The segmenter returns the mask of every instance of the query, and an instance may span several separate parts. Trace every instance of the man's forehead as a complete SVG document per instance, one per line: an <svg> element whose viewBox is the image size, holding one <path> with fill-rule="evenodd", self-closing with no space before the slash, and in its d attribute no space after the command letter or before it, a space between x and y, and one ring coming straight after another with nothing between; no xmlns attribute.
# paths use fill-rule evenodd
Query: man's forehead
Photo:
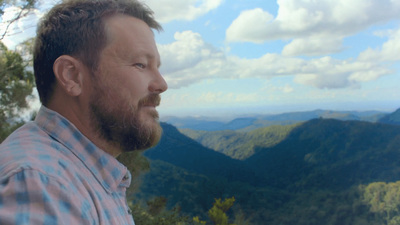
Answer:
<svg viewBox="0 0 400 225"><path fill-rule="evenodd" d="M104 18L105 29L109 29L116 28L129 29L142 27L146 27L147 29L152 30L151 29L144 21L133 16L122 14L117 14Z"/></svg>
<svg viewBox="0 0 400 225"><path fill-rule="evenodd" d="M107 44L106 48L112 48L107 50L118 51L113 53L115 53L126 58L132 58L145 57L153 60L160 61L160 57L155 41L154 37L154 33L151 29L146 23L141 20L131 16L121 15L111 17L105 21L105 29L107 36Z"/></svg>
<svg viewBox="0 0 400 225"><path fill-rule="evenodd" d="M117 14L108 18L104 20L104 30L107 37L108 44L116 39L122 39L127 37L137 39L154 39L154 33L152 29L143 21L135 17L125 15L121 14Z"/></svg>

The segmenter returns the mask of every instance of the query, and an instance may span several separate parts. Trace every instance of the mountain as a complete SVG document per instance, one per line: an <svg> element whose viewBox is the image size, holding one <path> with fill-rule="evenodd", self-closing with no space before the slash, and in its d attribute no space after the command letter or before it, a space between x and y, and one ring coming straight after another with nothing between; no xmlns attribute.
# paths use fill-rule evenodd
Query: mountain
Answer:
<svg viewBox="0 0 400 225"><path fill-rule="evenodd" d="M197 130L207 130L205 131L219 130L225 123L213 118L208 118L202 117L198 118L192 117L182 117L184 118L178 117L174 117L170 116L168 117L162 118L162 122L163 121L176 127L181 128L189 128Z"/></svg>
<svg viewBox="0 0 400 225"><path fill-rule="evenodd" d="M171 117L163 118L163 121L173 125L180 129L186 129L210 131L234 130L247 131L273 125L289 125L310 120L312 119L319 118L346 120L352 120L376 122L387 113L376 111L344 111L322 110L312 110L314 111L296 112L285 113L270 115L263 115L240 117L227 122L220 121L210 118L189 118L191 117L183 118Z"/></svg>
<svg viewBox="0 0 400 225"><path fill-rule="evenodd" d="M379 121L381 123L389 124L400 125L400 108L396 110L396 111L381 118Z"/></svg>
<svg viewBox="0 0 400 225"><path fill-rule="evenodd" d="M289 133L293 128L301 123L291 125L274 125L253 130L248 132L244 132L232 130L214 131L202 131L187 129L180 129L180 132L198 142L206 147L222 153L232 158L243 160L251 156L260 149L264 148L271 147L284 140Z"/></svg>
<svg viewBox="0 0 400 225"><path fill-rule="evenodd" d="M260 149L245 162L264 178L265 185L288 189L310 189L314 188L335 189L348 188L353 185L379 181L393 182L400 179L400 175L397 171L400 167L398 160L400 156L400 127L388 125L356 121L342 121L331 119L313 119L293 129L286 139L271 148Z"/></svg>
<svg viewBox="0 0 400 225"><path fill-rule="evenodd" d="M381 209L371 208L373 204L384 205L380 202L395 198L373 198L375 202L367 200L368 195L379 195L377 191L389 192L382 189L388 185L394 186L394 182L400 180L400 166L398 162L400 157L400 126L360 121L347 121L319 118L302 123L292 127L286 136L272 145L259 145L251 156L243 160L236 160L204 146L184 135L174 126L163 123L164 134L158 146L143 153L151 162L150 171L142 176L142 185L133 198L137 201L145 201L153 196L166 196L169 206L179 205L183 214L207 218L207 211L211 206L214 198L225 198L234 196L236 200L233 213L243 215L254 224L312 225L323 224L339 224L343 225L358 224L395 224L396 216L400 216L399 211L391 211L388 217L389 208ZM265 139L260 130L260 135L253 134L254 140L260 143ZM394 209L400 206L400 202L393 205ZM225 140L220 141L230 142L228 135Z"/></svg>
<svg viewBox="0 0 400 225"><path fill-rule="evenodd" d="M240 181L244 179L246 182L251 181L253 182L258 179L251 175L253 174L242 161L231 158L223 154L207 148L195 141L182 134L173 126L165 123L161 123L163 130L163 135L158 145L150 150L145 151L144 156L145 156L152 160L160 160L179 167L191 172L204 175L211 177L223 178L229 181Z"/></svg>

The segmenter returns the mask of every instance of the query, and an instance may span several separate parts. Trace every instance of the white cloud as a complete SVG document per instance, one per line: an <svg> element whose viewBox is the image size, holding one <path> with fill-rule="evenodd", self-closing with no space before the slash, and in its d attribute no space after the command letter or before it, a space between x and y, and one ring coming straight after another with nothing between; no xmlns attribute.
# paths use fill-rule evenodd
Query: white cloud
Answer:
<svg viewBox="0 0 400 225"><path fill-rule="evenodd" d="M195 19L217 8L221 5L223 0L146 0L145 3L155 12L155 16L158 21L165 23L175 20L185 20L190 21Z"/></svg>
<svg viewBox="0 0 400 225"><path fill-rule="evenodd" d="M287 84L282 88L282 92L287 93L292 93L294 90L295 89L291 86Z"/></svg>
<svg viewBox="0 0 400 225"><path fill-rule="evenodd" d="M197 81L213 77L214 75L218 73L225 60L224 55L221 51L204 42L200 35L191 31L176 32L174 36L176 41L170 44L162 45L158 45L158 47L161 57L162 62L161 73L165 74L168 83L171 88L178 88L181 86L186 86Z"/></svg>
<svg viewBox="0 0 400 225"><path fill-rule="evenodd" d="M300 54L314 55L336 51L342 48L341 42L343 37L366 27L374 23L400 17L395 11L400 9L400 1L389 1L355 0L350 2L342 0L333 1L327 0L314 1L300 0L279 0L280 9L276 18L259 8L242 12L227 31L227 39L231 41L244 41L261 42L265 40L284 38L293 40L282 50L282 55L276 54L266 54L258 58L248 59L230 55L226 55L223 49L219 49L205 42L200 34L191 31L177 32L174 37L175 41L169 44L158 45L162 61L162 71L171 89L176 89L206 80L215 78L236 79L256 78L261 79L272 79L279 76L293 77L294 81L300 84L325 89L353 87L359 87L362 83L372 81L393 72L386 62L394 63L400 61L400 28L378 34L389 39L379 48L366 50L355 59L334 59L330 57L315 58L311 60L294 57ZM177 19L192 19L218 7L222 1L203 0L199 1L194 0L186 1L148 0L147 3L155 10L174 17L159 17L166 21ZM14 26L25 28L29 21L21 20ZM286 93L293 92L292 86L285 86L280 90ZM13 43L17 38L10 36L3 41ZM245 99L252 96L229 96L232 98ZM194 12L190 18L185 13L191 10Z"/></svg>
<svg viewBox="0 0 400 225"><path fill-rule="evenodd" d="M319 37L311 37L309 38L301 38L295 39L284 47L281 53L286 56L306 55L310 56L321 55L333 53L337 52L343 49L342 44L342 38L328 37L323 38Z"/></svg>
<svg viewBox="0 0 400 225"><path fill-rule="evenodd" d="M298 73L295 77L295 81L302 84L313 86L317 88L325 88L329 89L336 88L355 87L359 87L361 83L375 80L382 76L391 74L391 70L386 68L378 63L367 62L347 60L337 60L330 57L324 57L319 59L315 59L307 62L303 68L302 73Z"/></svg>
<svg viewBox="0 0 400 225"><path fill-rule="evenodd" d="M143 2L149 6L155 13L155 17L159 22L166 23L175 20L182 20L191 21L217 8L222 4L223 0L144 0ZM10 48L14 48L19 43L35 35L35 31L38 20L43 14L45 12L58 2L58 0L45 0L39 2L39 6L37 10L33 10L28 16L11 25L7 36L1 41L4 43ZM0 20L0 34L2 34L6 26L6 22L10 20L15 16L19 9L15 7L8 7Z"/></svg>
<svg viewBox="0 0 400 225"><path fill-rule="evenodd" d="M289 56L284 56L277 54L266 54L259 58L252 59L240 58L236 56L226 56L222 50L219 50L206 43L199 34L191 31L184 32L175 34L176 41L170 44L164 45L159 45L159 50L163 61L162 71L171 88L179 88L195 83L213 78L240 79L252 78L265 79L270 79L280 76L289 76L293 77L295 82L305 85L323 89L327 89L353 87L351 88L360 87L361 83L375 80L381 77L392 73L392 70L388 68L380 61L347 59L349 60L336 59L329 57L316 58L308 60ZM382 46L384 50L386 45L394 46L392 38ZM287 93L292 91L291 87L289 86L281 90Z"/></svg>
<svg viewBox="0 0 400 225"><path fill-rule="evenodd" d="M241 41L258 43L270 40L285 39L294 41L285 48L283 53L287 55L298 55L303 54L307 55L324 54L340 51L342 47L340 43L343 38L354 34L375 24L382 23L395 19L400 19L400 5L399 1L389 0L321 0L317 1L301 0L278 0L279 10L275 19L269 13L258 8L253 10L243 11L232 23L226 32L226 40L231 42L236 41ZM306 43L311 40L312 43ZM311 45L319 47L312 47ZM303 45L306 44L307 48Z"/></svg>
<svg viewBox="0 0 400 225"><path fill-rule="evenodd" d="M263 11L261 8L257 8L253 10L248 10L241 12L238 18L234 20L229 28L227 29L226 34L227 41L232 41L230 42L239 41L245 41L259 43L265 41L265 36L269 33L266 26L269 22L273 20L273 16L267 12ZM245 35L249 33L251 35Z"/></svg>
<svg viewBox="0 0 400 225"><path fill-rule="evenodd" d="M372 49L370 48L361 53L359 57L359 60L366 61L399 61L400 59L400 28L396 29L398 30L390 30L386 32L388 37L389 37L388 41L383 44L381 48L377 49ZM383 35L381 32L379 35Z"/></svg>

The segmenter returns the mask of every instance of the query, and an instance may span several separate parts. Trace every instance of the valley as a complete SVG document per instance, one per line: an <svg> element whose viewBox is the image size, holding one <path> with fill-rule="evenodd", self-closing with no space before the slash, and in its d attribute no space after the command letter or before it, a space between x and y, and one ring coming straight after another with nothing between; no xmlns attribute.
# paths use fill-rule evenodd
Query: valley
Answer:
<svg viewBox="0 0 400 225"><path fill-rule="evenodd" d="M240 215L246 219L240 223L248 224L392 224L400 218L400 195L391 190L400 186L400 163L400 126L396 125L397 111L391 114L374 116L375 121L325 118L320 117L278 125L272 125L245 131L241 128L222 130L199 130L184 128L179 128L167 123L161 123L164 131L160 144L142 154L151 162L148 171L139 175L140 187L130 195L133 202L145 201L154 197L161 196L165 197L169 208L179 206L181 215L198 216L206 220L207 212L215 198L229 198L234 196L236 201L230 212L231 219ZM391 202L391 207L381 208L377 207L396 197L399 201ZM377 198L372 196L383 196L386 194L392 196Z"/></svg>

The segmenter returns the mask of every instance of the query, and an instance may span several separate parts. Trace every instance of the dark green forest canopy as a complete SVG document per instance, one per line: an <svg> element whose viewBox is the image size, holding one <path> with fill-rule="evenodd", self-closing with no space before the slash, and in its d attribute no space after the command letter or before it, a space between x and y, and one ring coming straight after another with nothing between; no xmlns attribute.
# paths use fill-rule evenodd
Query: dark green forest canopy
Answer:
<svg viewBox="0 0 400 225"><path fill-rule="evenodd" d="M187 129L179 129L182 133L202 144L204 146L225 154L233 158L242 160L247 158L256 153L257 150L263 148L271 147L277 144L286 138L286 137L292 129L300 124L300 123L292 125L274 125L257 129L249 132L244 132L231 130L217 131L202 131Z"/></svg>
<svg viewBox="0 0 400 225"><path fill-rule="evenodd" d="M222 154L203 146L182 134L176 128L163 123L164 135L158 146L144 153L151 161L150 172L143 177L141 189L134 195L136 200L145 199L151 196L167 196L169 208L177 203L185 214L201 216L206 219L206 213L215 198L224 198L235 197L234 214L239 214L250 220L249 224L284 224L387 224L397 221L399 213L394 210L390 210L390 217L386 216L388 211L374 211L371 201L367 196L377 196L394 183L400 180L398 159L400 158L400 127L395 125L357 121L343 121L332 119L315 119L292 127L283 140L271 146L260 146L251 157L243 160L224 158ZM386 183L376 193L367 187L378 182ZM229 137L236 139L235 132L227 132L234 135L226 135L224 141L229 142ZM382 197L379 204L386 204L389 198ZM263 137L261 128L259 138Z"/></svg>

